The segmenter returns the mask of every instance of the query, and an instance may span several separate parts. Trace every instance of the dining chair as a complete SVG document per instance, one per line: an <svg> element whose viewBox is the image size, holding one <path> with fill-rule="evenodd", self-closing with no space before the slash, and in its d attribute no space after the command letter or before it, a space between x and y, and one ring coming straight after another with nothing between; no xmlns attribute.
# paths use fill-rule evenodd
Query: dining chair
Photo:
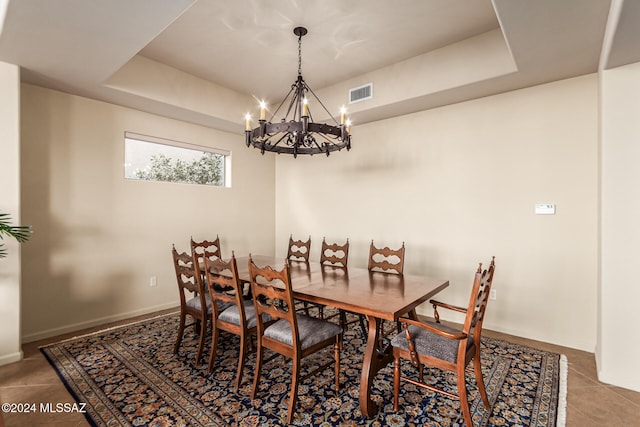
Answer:
<svg viewBox="0 0 640 427"><path fill-rule="evenodd" d="M204 258L216 259L221 259L221 248L219 236L216 236L216 239L211 241L210 240L196 241L191 236L190 243L192 256L198 260L195 266L203 281L206 285L204 270Z"/></svg>
<svg viewBox="0 0 640 427"><path fill-rule="evenodd" d="M388 247L380 248L376 247L372 239L370 246L368 265L368 270L371 272L377 272L402 275L404 267L405 245L403 241L401 248L395 250ZM385 320L380 323L379 331L380 341L379 346L382 347L382 338L390 334L392 330L385 332L384 327ZM397 332L400 332L401 327L399 322L396 322L396 326Z"/></svg>
<svg viewBox="0 0 640 427"><path fill-rule="evenodd" d="M274 270L270 265L262 268L255 265L250 255L249 264L249 275L257 321L257 350L252 399L255 399L258 390L265 347L292 360L292 377L287 422L292 422L297 400L298 382L330 366L330 361L318 367L299 379L300 365L302 359L333 344L334 359L335 389L339 390L340 355L339 351L342 338L342 329L334 323L296 313L288 261L287 259L282 270ZM269 315L275 322L266 326L262 315Z"/></svg>
<svg viewBox="0 0 640 427"><path fill-rule="evenodd" d="M293 240L292 234L290 235L287 252L287 260L298 263L306 263L308 269L311 241L311 236L309 236L308 240L303 242L302 240ZM318 304L310 303L305 301L297 303L297 309L308 315L310 314L310 306L315 307L318 311L319 317L323 319L323 306ZM305 268L299 264L298 264L301 268Z"/></svg>
<svg viewBox="0 0 640 427"><path fill-rule="evenodd" d="M186 316L189 315L194 319L195 332L199 333L199 342L195 360L198 365L203 350L204 342L208 327L208 321L211 311L211 300L205 289L199 273L195 266L196 262L194 257L186 252L180 253L176 252L175 245L172 248L172 254L178 287L180 300L180 320L176 344L174 347L174 354L177 354L182 341L186 323Z"/></svg>
<svg viewBox="0 0 640 427"><path fill-rule="evenodd" d="M349 240L347 239L346 243L342 245L335 243L327 243L325 238L323 236L320 258L320 264L324 266L341 268L347 270L349 250ZM357 318L351 321L347 321L347 311L340 308L338 312L340 320L340 324L344 330L350 324L359 323L362 331L363 338L367 338L367 330L365 324L366 317L361 314L356 314ZM323 309L320 310L320 318L324 318ZM325 273L324 268L321 272Z"/></svg>
<svg viewBox="0 0 640 427"><path fill-rule="evenodd" d="M495 271L495 257L493 257L488 269L482 270L482 263L478 268L475 275L469 302L466 308L443 303L435 300L430 301L434 309L435 323L401 318L405 330L392 339L394 362L394 410L398 411L399 401L400 380L403 380L413 385L459 399L466 426L473 427L467 393L465 373L466 366L473 360L475 378L481 398L487 410L491 410L481 370L481 337L483 321ZM434 367L457 374L457 395L437 388L423 380L423 366ZM445 326L440 323L438 307L466 314L462 329ZM401 359L410 360L414 366L418 367L418 380L401 377Z"/></svg>
<svg viewBox="0 0 640 427"><path fill-rule="evenodd" d="M337 266L338 267L347 268L348 259L349 251L349 242L348 238L344 245L339 245L336 243L332 243L330 244L326 243L326 239L323 237L322 245L321 249L320 262L323 265Z"/></svg>
<svg viewBox="0 0 640 427"><path fill-rule="evenodd" d="M251 336L256 333L256 318L254 306L252 301L245 301L243 295L243 287L239 279L235 255L232 251L232 257L227 261L217 258L204 257L204 269L207 280L209 293L212 303L212 342L207 371L211 374L216 356L219 331L225 331L238 336L240 340L238 364L235 385L236 392L242 381L243 370L248 350L253 348Z"/></svg>
<svg viewBox="0 0 640 427"><path fill-rule="evenodd" d="M211 241L207 240L199 241L194 241L192 236L190 242L192 253L192 255L197 256L198 260L202 261L204 257L212 258L214 257L218 258L222 258L221 253L221 247L220 243L219 236L216 236L216 239Z"/></svg>
<svg viewBox="0 0 640 427"><path fill-rule="evenodd" d="M368 271L379 271L389 273L393 273L402 275L403 273L405 250L404 241L401 248L396 250L390 249L389 247L377 248L374 244L373 239L370 246L368 265Z"/></svg>
<svg viewBox="0 0 640 427"><path fill-rule="evenodd" d="M309 262L310 249L311 243L311 236L309 236L308 240L304 242L300 240L293 240L292 234L290 235L287 254L287 260Z"/></svg>

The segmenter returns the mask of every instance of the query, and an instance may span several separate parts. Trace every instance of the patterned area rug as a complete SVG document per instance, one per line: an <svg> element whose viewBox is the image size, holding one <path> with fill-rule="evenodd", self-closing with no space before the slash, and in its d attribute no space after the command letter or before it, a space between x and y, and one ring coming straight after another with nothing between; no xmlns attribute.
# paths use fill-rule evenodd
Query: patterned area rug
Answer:
<svg viewBox="0 0 640 427"><path fill-rule="evenodd" d="M171 314L42 347L42 351L78 402L87 403L87 419L95 426L246 426L283 425L286 419L291 367L280 356L265 364L256 401L249 398L252 385L255 355L249 356L240 391L236 393L233 386L238 354L239 338L223 332L220 338L216 365L212 374L208 376L206 363L194 366L197 337L192 327L188 328L179 353L174 355L173 350L178 324L178 314ZM342 426L368 425L375 426L436 426L459 427L464 425L458 401L417 388L408 383L401 383L400 411L393 412L393 375L391 365L378 373L372 392L373 398L381 407L377 416L371 419L361 416L358 395L364 344L357 326L347 331L341 358L341 390L337 393L333 387L333 369L328 369L300 383L295 425ZM472 374L466 375L475 426L556 426L556 419L563 419L564 408L557 403L564 401L562 376L566 376L566 357L490 338L483 338L483 371L488 394L493 407L490 413L483 406ZM432 384L455 391L455 377L434 369L424 372ZM302 361L306 370L332 358L332 350L328 349ZM417 370L408 363L403 363L404 375L415 375Z"/></svg>

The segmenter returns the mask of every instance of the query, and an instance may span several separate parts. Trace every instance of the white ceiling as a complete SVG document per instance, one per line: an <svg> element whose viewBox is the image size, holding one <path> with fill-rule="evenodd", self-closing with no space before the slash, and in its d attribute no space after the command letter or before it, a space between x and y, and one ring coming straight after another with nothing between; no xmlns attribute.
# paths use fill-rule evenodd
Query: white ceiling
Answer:
<svg viewBox="0 0 640 427"><path fill-rule="evenodd" d="M498 28L498 22L490 1L454 2L447 0L405 0L400 3L387 0L332 1L320 0L258 0L234 2L201 0L197 2L141 51L141 55L172 66L238 91L259 96L283 96L297 76L298 48L297 38L292 31L296 26L304 26L310 31L302 40L302 70L306 81L314 88L322 88L356 76Z"/></svg>
<svg viewBox="0 0 640 427"><path fill-rule="evenodd" d="M132 87L115 89L108 80L133 63L160 63L247 97L276 99L285 95L297 74L297 40L291 29L304 25L310 33L302 39L302 73L315 92L385 70L391 70L436 52L444 57L466 41L498 36L510 61L502 71L460 79L454 84L444 82L478 65L465 65L464 58L455 58L456 69L421 68L413 75L399 74L407 89L417 82L432 81L436 86L404 95L401 87L396 98L356 108L360 123L598 71L599 67L611 67L640 61L640 1L624 0L595 0L161 0L0 0L0 61L19 65L26 82L228 130L236 130L234 120L200 106L185 106L152 96ZM477 58L485 58L491 67L495 52L472 52Z"/></svg>

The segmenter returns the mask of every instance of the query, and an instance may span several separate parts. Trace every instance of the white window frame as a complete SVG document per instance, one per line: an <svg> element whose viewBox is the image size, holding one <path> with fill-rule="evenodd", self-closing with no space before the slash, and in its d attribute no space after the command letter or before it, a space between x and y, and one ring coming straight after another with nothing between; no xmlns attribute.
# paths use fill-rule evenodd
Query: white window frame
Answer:
<svg viewBox="0 0 640 427"><path fill-rule="evenodd" d="M189 143L137 133L125 131L124 138L124 147L126 148L127 140L134 140L162 145L172 147L182 148L190 150L212 153L224 156L224 175L222 185L204 184L191 183L168 181L147 180L133 177L126 177L126 149L124 155L125 159L123 174L126 179L138 181L175 183L186 184L203 185L218 188L231 188L231 151Z"/></svg>

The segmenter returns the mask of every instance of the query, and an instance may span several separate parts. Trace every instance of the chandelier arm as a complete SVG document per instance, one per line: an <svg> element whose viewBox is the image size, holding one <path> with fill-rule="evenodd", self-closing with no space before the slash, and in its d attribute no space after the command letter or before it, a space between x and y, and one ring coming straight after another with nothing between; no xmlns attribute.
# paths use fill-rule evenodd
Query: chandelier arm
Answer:
<svg viewBox="0 0 640 427"><path fill-rule="evenodd" d="M334 144L334 142L325 134L320 133L319 135L321 135L323 139L324 139L326 143L330 144Z"/></svg>
<svg viewBox="0 0 640 427"><path fill-rule="evenodd" d="M292 114L292 120L296 120L296 114L294 106L296 105L297 90L294 91L292 87L292 89L291 100L287 109L286 115L284 117L285 120L290 116L288 115L292 112L292 108L294 110Z"/></svg>
<svg viewBox="0 0 640 427"><path fill-rule="evenodd" d="M340 151L345 147L348 151L350 148L349 144L344 143L339 145L331 144L320 150L316 147L312 148L298 147L297 150L297 154L309 155L320 154L326 154L326 152ZM264 151L268 151L273 152L280 154L280 153L293 154L294 152L293 147L282 146L282 145L275 147L262 145L264 144L260 142L256 141L251 144L254 148L262 149L264 146Z"/></svg>
<svg viewBox="0 0 640 427"><path fill-rule="evenodd" d="M319 147L320 151L328 156L331 151L341 150L341 149L346 147L348 151L350 148L350 144L348 140L337 142L332 141L326 134L319 134L324 138L325 142L324 143L324 147ZM346 137L349 138L349 136Z"/></svg>
<svg viewBox="0 0 640 427"><path fill-rule="evenodd" d="M276 142L272 144L270 143L269 145L273 147L279 146L278 145L283 139L289 135L290 135L290 132L286 132L288 133L283 134Z"/></svg>
<svg viewBox="0 0 640 427"><path fill-rule="evenodd" d="M293 92L291 101L288 108L285 118L287 118L293 107L293 112L292 119L295 120L300 118L302 114L300 105L301 106L303 98L302 97L303 93L299 85L298 81L292 88L292 92L294 88L297 89Z"/></svg>
<svg viewBox="0 0 640 427"><path fill-rule="evenodd" d="M269 145L270 147L274 147L278 145L281 141L292 134L292 132L285 130L283 131L277 130L273 133L268 133L261 137L259 132L259 128L257 128L252 131L248 131L250 135L250 142L255 145L265 144ZM281 134L280 138L274 143L271 142L271 139L279 134ZM278 123L275 125L283 125Z"/></svg>
<svg viewBox="0 0 640 427"><path fill-rule="evenodd" d="M274 118L280 109L284 104L285 102L289 97L293 91L295 86L293 84L291 88L291 89L283 99L280 104L271 117L269 121L270 122L272 122ZM285 119L288 115L288 111L287 114L285 117Z"/></svg>
<svg viewBox="0 0 640 427"><path fill-rule="evenodd" d="M286 133L301 132L302 128L301 123L297 122L278 122L276 123L269 123L266 128L268 134L273 135L280 133Z"/></svg>
<svg viewBox="0 0 640 427"><path fill-rule="evenodd" d="M342 131L341 127L320 123L309 123L308 126L309 132L313 132L325 135L329 134L334 136L337 138L342 136Z"/></svg>
<svg viewBox="0 0 640 427"><path fill-rule="evenodd" d="M326 107L318 97L309 86L308 86L305 81L305 85L308 90L314 97L319 103L332 120L337 124L335 125L339 125L338 122L335 118Z"/></svg>
<svg viewBox="0 0 640 427"><path fill-rule="evenodd" d="M313 143L319 151L324 152L325 150L318 142L314 137L313 142ZM326 142L324 145L325 146L327 146Z"/></svg>

